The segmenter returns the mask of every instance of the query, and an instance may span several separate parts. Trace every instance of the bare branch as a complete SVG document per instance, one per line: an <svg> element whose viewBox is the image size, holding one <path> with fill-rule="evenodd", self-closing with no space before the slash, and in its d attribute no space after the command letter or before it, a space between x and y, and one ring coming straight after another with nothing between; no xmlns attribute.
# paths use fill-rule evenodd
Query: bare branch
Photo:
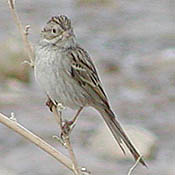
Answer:
<svg viewBox="0 0 175 175"><path fill-rule="evenodd" d="M73 165L71 160L64 155L58 151L53 147L47 143L39 137L34 134L30 131L25 128L16 121L17 120L10 119L6 116L1 113L0 114L0 122L19 134L24 137L28 140L36 145L43 150L49 154L57 160L64 165L69 169L74 172L74 165ZM12 117L14 118L14 114Z"/></svg>

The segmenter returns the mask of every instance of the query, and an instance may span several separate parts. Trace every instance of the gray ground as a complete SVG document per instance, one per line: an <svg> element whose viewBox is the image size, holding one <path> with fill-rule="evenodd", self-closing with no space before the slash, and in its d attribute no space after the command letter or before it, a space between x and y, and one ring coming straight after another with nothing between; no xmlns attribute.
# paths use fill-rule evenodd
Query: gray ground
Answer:
<svg viewBox="0 0 175 175"><path fill-rule="evenodd" d="M135 172L135 175L175 175L175 110L175 17L174 10L175 4L174 0L159 0L155 1L151 0L111 0L103 4L97 3L89 4L71 0L48 1L40 0L36 1L32 0L17 1L17 8L20 16L24 24L30 24L32 29L30 39L35 44L39 36L39 30L43 25L51 16L59 14L66 14L71 17L75 31L79 41L83 47L87 49L98 67L101 78L114 110L120 117L121 123L135 124L151 131L158 136L157 150L153 153L152 159L146 161L149 165L149 170L139 166ZM4 88L3 82L0 85L0 112L9 116L12 111L16 114L17 120L25 126L58 148L58 144L53 140L51 136L57 134L57 126L51 114L44 105L45 98L33 80L33 73L31 73L31 84L22 84L13 80L7 80L8 88ZM26 175L44 175L69 174L68 170L30 143L4 126L0 125L0 168L7 169L11 174ZM132 162L107 159L94 155L90 148L90 144L88 140L95 132L97 125L103 123L98 114L93 110L89 108L82 113L77 125L72 134L73 145L79 162L84 166L91 170L93 174L100 175L110 174L121 175L127 174L128 169L132 164ZM17 32L16 27L10 15L6 1L0 0L0 40L2 43L11 38L16 38ZM72 115L72 111L68 110L65 113L66 117ZM66 151L59 146L59 150Z"/></svg>

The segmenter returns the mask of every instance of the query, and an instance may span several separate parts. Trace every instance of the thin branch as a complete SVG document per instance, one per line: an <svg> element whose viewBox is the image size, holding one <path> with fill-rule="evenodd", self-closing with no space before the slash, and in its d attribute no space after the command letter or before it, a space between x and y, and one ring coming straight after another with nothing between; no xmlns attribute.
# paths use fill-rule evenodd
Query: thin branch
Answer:
<svg viewBox="0 0 175 175"><path fill-rule="evenodd" d="M19 134L24 137L28 140L36 145L43 150L49 154L57 160L64 165L69 169L74 172L74 167L71 160L64 155L58 151L53 147L47 143L39 137L34 134L30 131L25 128L16 121L16 119L14 119L14 115L13 114L11 119L1 113L0 114L0 122Z"/></svg>
<svg viewBox="0 0 175 175"><path fill-rule="evenodd" d="M30 61L30 64L33 68L34 64L33 65L34 54L33 49L28 39L28 34L30 27L30 25L26 25L25 28L23 26L17 14L15 7L15 0L8 0L9 7L14 20L17 26L19 31L24 43L26 52Z"/></svg>
<svg viewBox="0 0 175 175"><path fill-rule="evenodd" d="M80 175L80 173L81 173L79 168L78 165L75 155L73 151L72 146L70 142L70 138L69 135L64 132L62 124L63 124L62 117L62 111L63 107L62 106L58 106L58 109L54 104L52 108L54 115L54 116L57 122L59 123L61 131L63 135L63 137L66 147L67 148L71 159L73 164L74 174L76 175Z"/></svg>

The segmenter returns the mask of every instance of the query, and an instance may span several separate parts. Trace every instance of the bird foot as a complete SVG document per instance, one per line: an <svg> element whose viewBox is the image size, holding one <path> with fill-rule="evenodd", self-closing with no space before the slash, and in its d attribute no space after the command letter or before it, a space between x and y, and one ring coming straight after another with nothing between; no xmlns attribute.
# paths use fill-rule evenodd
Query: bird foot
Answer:
<svg viewBox="0 0 175 175"><path fill-rule="evenodd" d="M71 132L75 126L75 124L72 120L70 121L65 120L62 124L62 130L61 137L69 136Z"/></svg>
<svg viewBox="0 0 175 175"><path fill-rule="evenodd" d="M71 133L71 132L75 125L73 121L68 121L66 120L62 122L61 132L60 136L53 136L60 144L61 142L61 146L62 144L67 150L67 145L65 140L68 139L69 139L69 137Z"/></svg>
<svg viewBox="0 0 175 175"><path fill-rule="evenodd" d="M51 112L53 112L52 108L54 107L52 106L56 106L55 105L49 97L48 100L47 99L46 104L49 108Z"/></svg>

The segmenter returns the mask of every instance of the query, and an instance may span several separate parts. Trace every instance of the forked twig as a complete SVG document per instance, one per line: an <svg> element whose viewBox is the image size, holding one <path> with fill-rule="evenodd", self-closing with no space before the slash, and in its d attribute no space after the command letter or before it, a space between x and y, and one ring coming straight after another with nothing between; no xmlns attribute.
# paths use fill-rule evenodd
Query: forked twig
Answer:
<svg viewBox="0 0 175 175"><path fill-rule="evenodd" d="M57 106L53 105L52 109L54 114L54 116L56 120L59 123L61 131L63 135L63 137L66 147L67 148L71 159L73 164L74 174L76 175L80 175L80 173L81 173L77 163L77 161L75 157L75 155L73 151L72 146L70 142L70 139L69 134L66 134L63 129L62 113L62 109L57 109ZM61 105L60 108L62 108Z"/></svg>

